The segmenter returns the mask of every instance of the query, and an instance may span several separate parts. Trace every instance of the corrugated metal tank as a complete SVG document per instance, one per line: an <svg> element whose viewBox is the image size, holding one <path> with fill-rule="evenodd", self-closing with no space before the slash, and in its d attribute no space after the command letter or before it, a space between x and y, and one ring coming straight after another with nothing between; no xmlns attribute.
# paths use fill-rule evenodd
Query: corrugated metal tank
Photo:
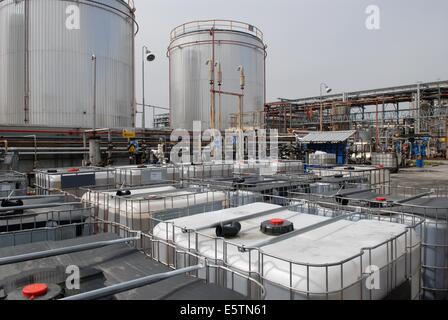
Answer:
<svg viewBox="0 0 448 320"><path fill-rule="evenodd" d="M210 128L210 110L211 98L210 93L209 70L205 63L213 58L214 51L214 61L221 63L223 78L222 91L241 93L238 66L244 66L246 84L244 94L244 101L243 114L259 113L263 111L265 100L265 68L266 48L263 42L263 34L254 26L242 22L210 20L186 23L174 29L171 34L171 41L168 51L170 66L170 102L171 110L170 119L172 128L192 130L193 121L202 121L203 127ZM222 125L224 129L230 127L230 114L237 114L238 97L222 95ZM216 94L216 126L218 129L219 119L219 98ZM214 88L218 90L217 83Z"/></svg>
<svg viewBox="0 0 448 320"><path fill-rule="evenodd" d="M131 127L133 123L134 97L134 36L135 28L133 11L124 0L66 0L30 0L24 1L0 0L0 125L18 125L92 128L93 124L93 72L92 53L97 56L97 127ZM72 27L73 6L79 7L79 29L68 29L67 24Z"/></svg>

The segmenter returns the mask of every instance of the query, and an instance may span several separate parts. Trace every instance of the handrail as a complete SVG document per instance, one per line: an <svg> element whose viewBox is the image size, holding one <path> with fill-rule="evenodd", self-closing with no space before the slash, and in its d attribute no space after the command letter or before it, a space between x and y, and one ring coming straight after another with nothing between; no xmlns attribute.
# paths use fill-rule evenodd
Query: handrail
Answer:
<svg viewBox="0 0 448 320"><path fill-rule="evenodd" d="M74 253L96 249L114 245L119 244L126 243L132 241L136 241L141 239L141 232L134 231L138 236L133 237L114 240L106 241L101 241L90 243L55 249L48 250L39 252L35 252L18 255L7 257L0 258L0 266L17 263L35 260L45 258Z"/></svg>
<svg viewBox="0 0 448 320"><path fill-rule="evenodd" d="M178 37L189 32L207 30L224 28L222 29L233 31L243 31L250 34L254 35L263 41L263 35L262 31L258 28L250 24L243 22L239 21L225 20L199 20L185 23L176 27L171 31L170 36L171 42Z"/></svg>
<svg viewBox="0 0 448 320"><path fill-rule="evenodd" d="M157 274L117 284L103 288L79 294L60 299L69 301L74 300L95 300L104 298L120 293L128 291L159 282L169 278L175 277L183 274L202 269L206 266L201 264L194 266L188 267L164 273Z"/></svg>

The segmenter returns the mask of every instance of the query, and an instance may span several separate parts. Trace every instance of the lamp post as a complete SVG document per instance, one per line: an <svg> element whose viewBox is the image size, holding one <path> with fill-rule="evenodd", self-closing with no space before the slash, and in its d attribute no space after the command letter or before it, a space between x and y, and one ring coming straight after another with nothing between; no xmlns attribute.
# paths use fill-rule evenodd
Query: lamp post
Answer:
<svg viewBox="0 0 448 320"><path fill-rule="evenodd" d="M322 133L323 129L323 89L325 89L325 91L328 95L332 90L327 84L323 83L321 83L320 86L320 130Z"/></svg>
<svg viewBox="0 0 448 320"><path fill-rule="evenodd" d="M145 97L145 61L151 62L155 60L155 55L150 52L146 45L142 47L142 128L146 130L146 115L145 108L146 110Z"/></svg>

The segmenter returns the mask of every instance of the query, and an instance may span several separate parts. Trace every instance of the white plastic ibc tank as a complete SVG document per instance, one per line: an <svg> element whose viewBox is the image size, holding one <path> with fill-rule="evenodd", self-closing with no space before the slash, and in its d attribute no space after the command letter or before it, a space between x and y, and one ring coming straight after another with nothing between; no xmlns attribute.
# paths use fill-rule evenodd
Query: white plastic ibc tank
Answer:
<svg viewBox="0 0 448 320"><path fill-rule="evenodd" d="M164 220L168 214L179 215L194 213L203 212L207 209L214 210L225 206L227 198L224 192L205 191L197 192L186 189L184 190L173 187L162 187L158 188L144 188L135 190L131 190L131 195L127 196L117 196L116 192L96 193L94 192L84 196L82 200L98 206L98 216L107 221L114 221L132 229L146 232L150 231L156 220Z"/></svg>
<svg viewBox="0 0 448 320"><path fill-rule="evenodd" d="M85 203L95 207L96 211L95 216L99 219L108 222L121 222L120 216L118 213L122 202L126 203L125 197L117 197L117 190L111 191L100 191L90 190L83 195L81 201ZM137 189L132 190L131 194L135 196L149 194L157 194L163 192L175 191L177 188L170 186L166 186L164 187Z"/></svg>
<svg viewBox="0 0 448 320"><path fill-rule="evenodd" d="M386 297L391 289L405 283L407 257L406 246L410 244L410 237L403 236L407 231L407 226L383 221L363 220L357 221L339 220L275 243L257 248L257 244L273 238L260 232L260 223L274 218L285 219L293 223L296 231L330 220L326 217L290 211L279 206L262 203L255 203L235 208L227 209L174 220L169 223L161 223L154 228L154 238L166 241L171 241L182 250L195 250L199 254L217 263L221 263L235 270L253 275L262 275L267 291L267 299L366 299L366 294L371 293L364 288L363 278L369 264L380 268L381 284L380 289L372 293L372 299L381 299ZM216 238L215 229L204 229L197 233L185 232L185 230L195 230L230 219L241 219L255 213L264 212L278 208L278 211L247 220L241 220L241 230L235 238L229 239ZM390 247L386 245L379 245L397 236L394 245L394 253L397 257L395 268L394 283L387 283L387 272L391 272L389 256ZM417 257L413 262L412 271L419 275L420 265ZM413 243L418 245L418 236L413 234ZM253 249L244 252L240 250L242 246ZM166 251L159 251L160 258L166 256ZM420 246L414 252L418 258ZM371 251L362 250L372 247ZM345 261L341 269L341 261ZM288 288L293 288L293 294ZM172 224L178 227L173 229Z"/></svg>

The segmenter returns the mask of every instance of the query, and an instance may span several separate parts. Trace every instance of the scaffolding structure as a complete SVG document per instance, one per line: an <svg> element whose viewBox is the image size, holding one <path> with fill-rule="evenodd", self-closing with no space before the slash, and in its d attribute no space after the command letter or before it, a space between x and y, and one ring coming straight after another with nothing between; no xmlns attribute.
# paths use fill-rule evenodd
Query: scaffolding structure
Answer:
<svg viewBox="0 0 448 320"><path fill-rule="evenodd" d="M276 102L265 104L265 115L267 127L277 129L282 133L320 130L320 121L322 117L324 131L356 130L366 132L368 139L375 141L378 149L384 150L391 145L392 138L402 137L406 138L427 136L432 139L433 147L446 152L448 116L448 81L437 81L439 82L422 83L347 93L297 99L293 100L281 99ZM321 103L324 111L320 115Z"/></svg>

